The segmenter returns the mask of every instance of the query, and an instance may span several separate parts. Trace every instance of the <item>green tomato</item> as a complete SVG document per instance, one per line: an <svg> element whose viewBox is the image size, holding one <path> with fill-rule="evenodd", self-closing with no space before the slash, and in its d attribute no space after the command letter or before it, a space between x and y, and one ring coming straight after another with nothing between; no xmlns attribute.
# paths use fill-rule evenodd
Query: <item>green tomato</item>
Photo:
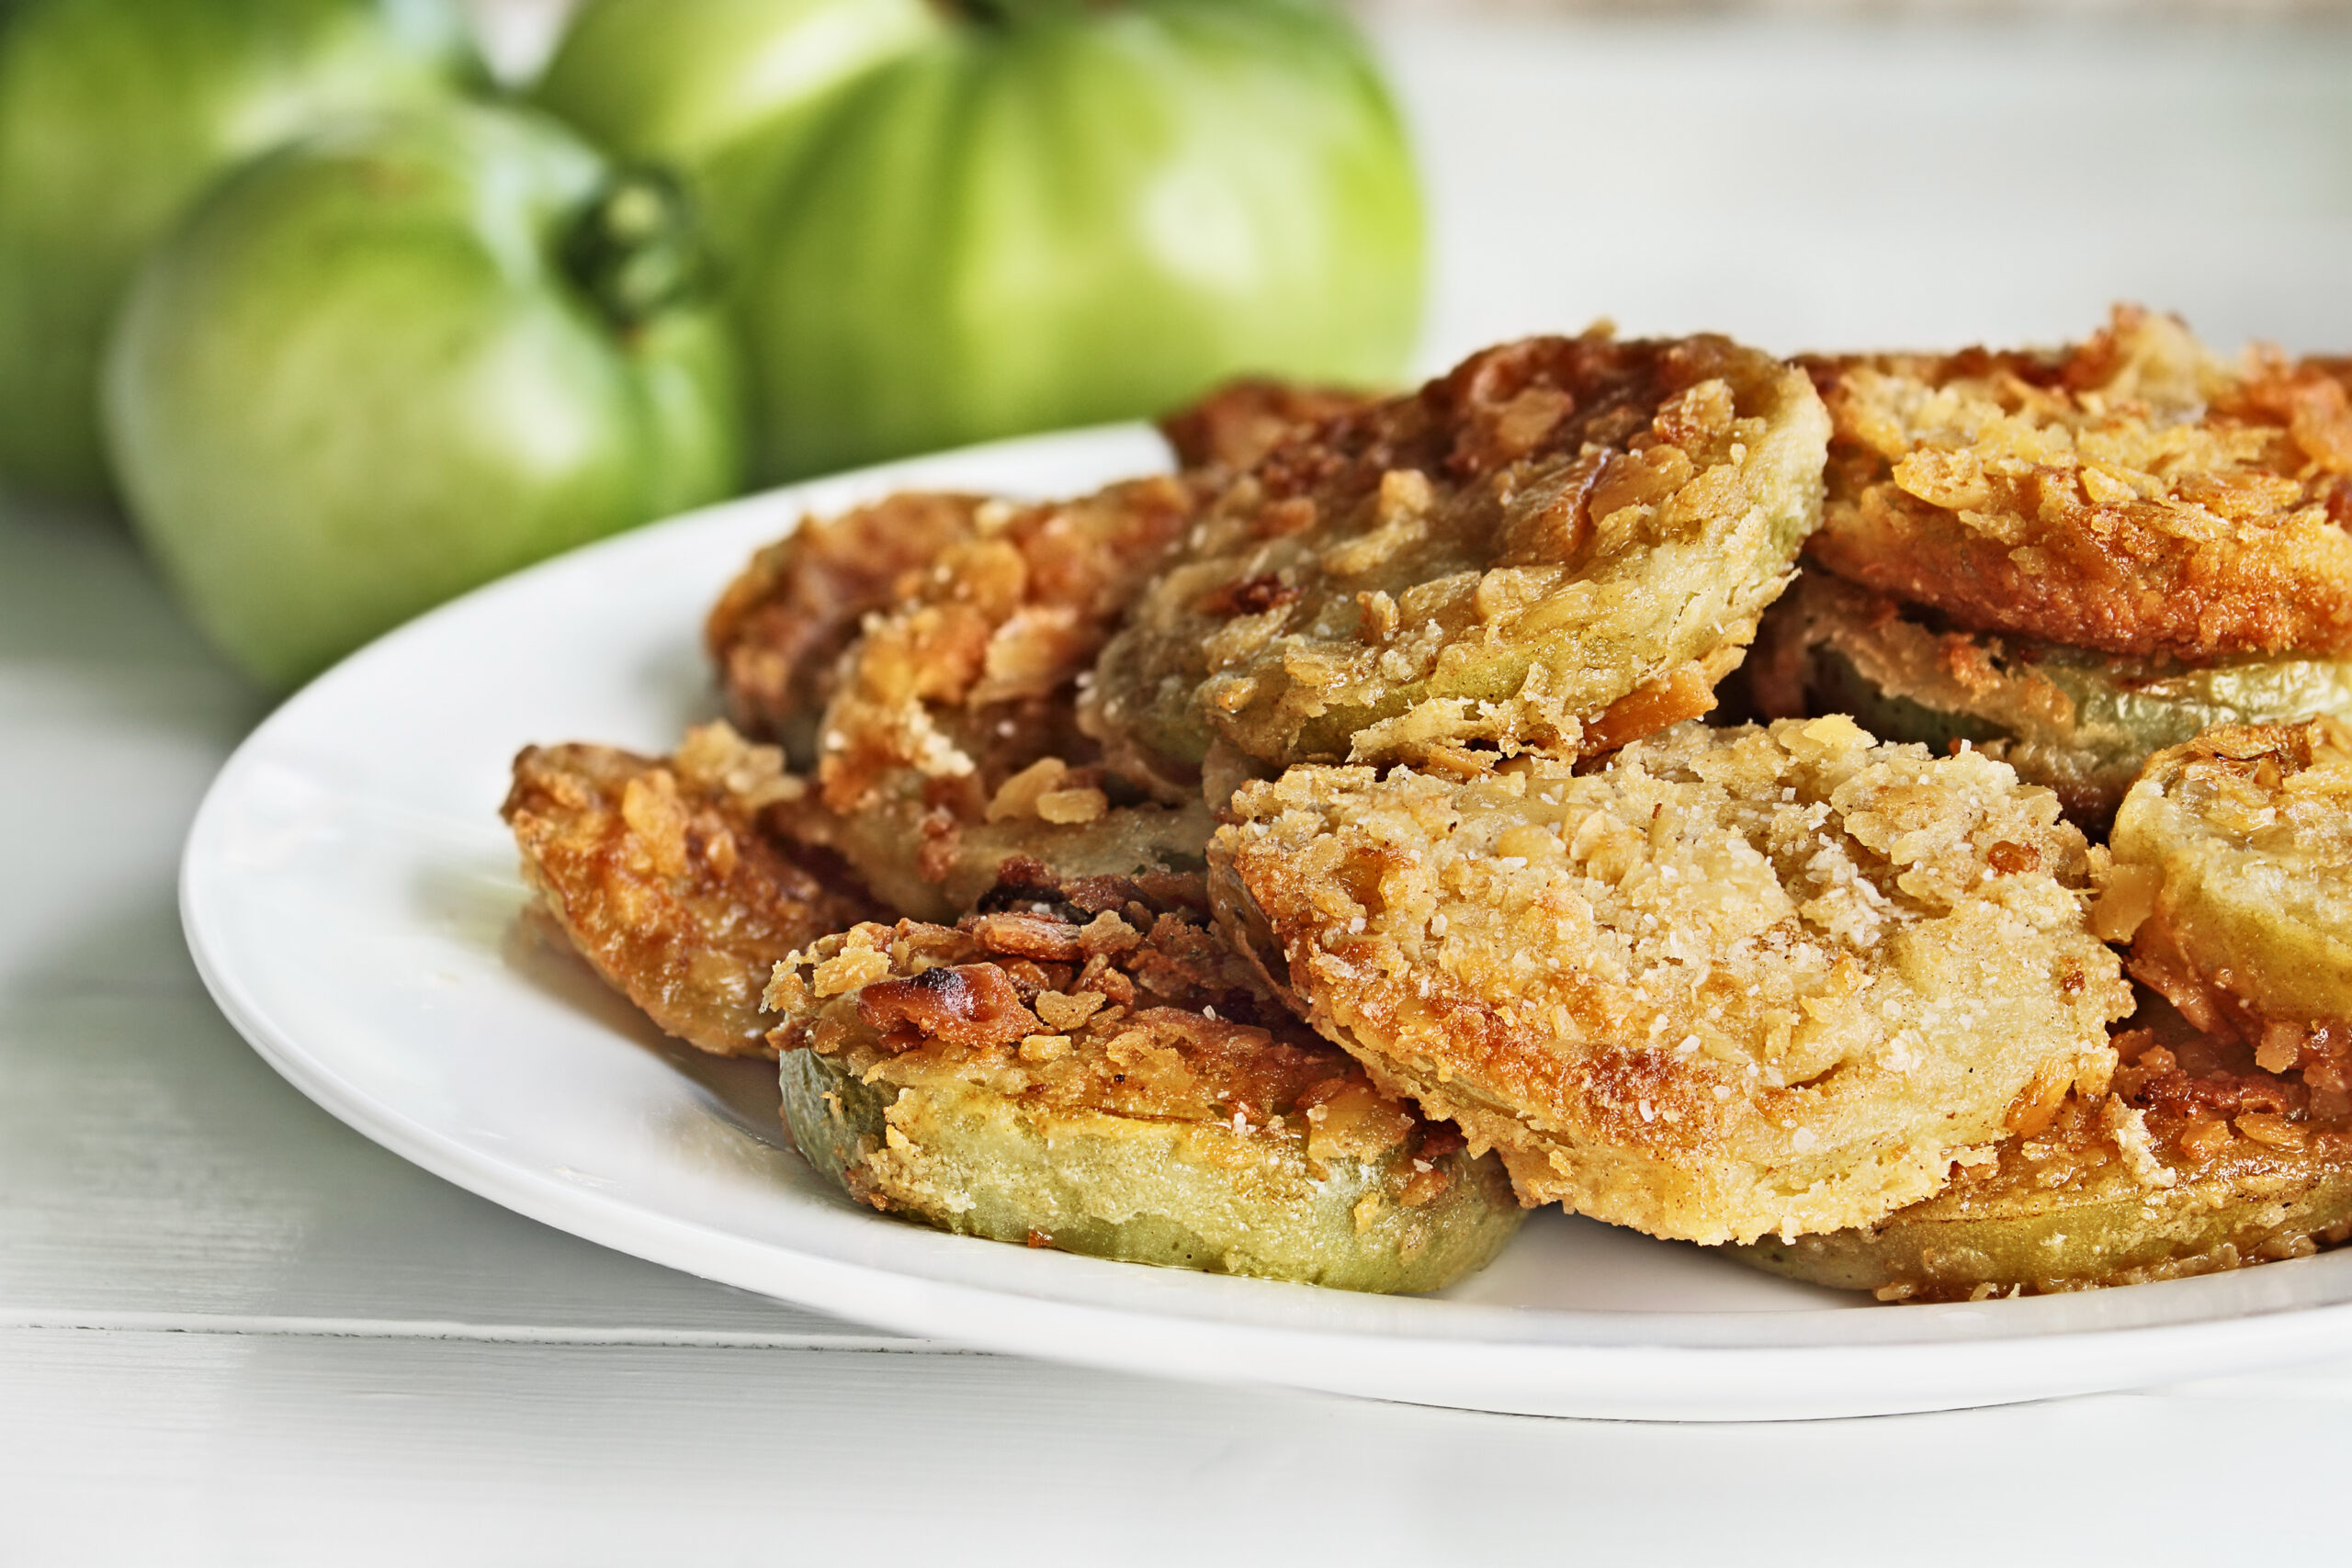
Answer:
<svg viewBox="0 0 2352 1568"><path fill-rule="evenodd" d="M931 0L589 0L569 28L534 95L535 100L621 158L672 167L684 177L700 207L706 233L725 271L733 272L763 240L749 219L778 169L794 166L814 125L851 82L941 31L942 17Z"/></svg>
<svg viewBox="0 0 2352 1568"><path fill-rule="evenodd" d="M240 665L272 683L294 683L378 633L452 594L555 551L732 491L741 470L741 412L730 343L714 314L696 301L691 231L674 186L639 175L619 176L568 130L530 112L481 106L335 129L280 149L225 180L148 259L124 309L106 365L105 428L136 522L199 624Z"/></svg>
<svg viewBox="0 0 2352 1568"><path fill-rule="evenodd" d="M571 22L535 93L536 100L616 153L636 159L669 161L699 174L749 140L772 138L779 121L804 118L842 84L938 33L943 23L929 0L589 0Z"/></svg>
<svg viewBox="0 0 2352 1568"><path fill-rule="evenodd" d="M108 490L94 397L100 351L119 297L144 251L212 180L232 164L345 110L375 110L436 98L481 79L461 20L445 0L31 0L9 16L0 38L0 478L62 495L96 500Z"/></svg>
<svg viewBox="0 0 2352 1568"><path fill-rule="evenodd" d="M1344 19L1319 0L967 0L954 28L859 80L773 171L756 211L727 220L753 237L734 248L729 292L752 358L760 466L777 479L1019 432L1155 413L1239 372L1372 384L1400 375L1416 334L1422 291L1422 209L1406 137L1368 52Z"/></svg>

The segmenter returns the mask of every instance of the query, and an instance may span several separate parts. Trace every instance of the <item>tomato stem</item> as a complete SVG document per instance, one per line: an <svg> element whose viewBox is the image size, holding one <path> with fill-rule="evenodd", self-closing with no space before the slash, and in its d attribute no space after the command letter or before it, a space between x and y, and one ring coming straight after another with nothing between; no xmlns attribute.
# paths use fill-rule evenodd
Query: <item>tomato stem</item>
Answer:
<svg viewBox="0 0 2352 1568"><path fill-rule="evenodd" d="M560 242L560 262L566 273L614 325L628 330L704 291L708 267L688 196L676 178L662 169L640 168L616 173L582 209Z"/></svg>

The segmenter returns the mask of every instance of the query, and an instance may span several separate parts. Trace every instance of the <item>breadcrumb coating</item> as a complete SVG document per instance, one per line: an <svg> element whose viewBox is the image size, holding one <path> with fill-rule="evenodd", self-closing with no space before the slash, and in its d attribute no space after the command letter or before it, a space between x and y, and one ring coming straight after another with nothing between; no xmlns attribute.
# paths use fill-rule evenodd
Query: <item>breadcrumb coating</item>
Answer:
<svg viewBox="0 0 2352 1568"><path fill-rule="evenodd" d="M2274 653L2343 657L2352 649L2352 410L2344 383L2323 367L2258 351L2237 367L2222 363L2171 318L2119 306L2106 330L2065 350L1824 357L1808 362L1835 421L1824 525L1807 547L1813 558L1836 574L1948 615L1958 626L2121 655Z"/></svg>
<svg viewBox="0 0 2352 1568"><path fill-rule="evenodd" d="M1870 1227L1743 1248L1743 1260L1781 1274L1836 1287L1871 1291L1886 1301L1977 1299L1993 1293L2041 1293L2187 1277L2302 1256L2352 1237L2352 1029L2337 1026L2300 1033L2290 1053L2262 1066L2259 1041L2199 1029L2152 995L2116 1040L2120 1064L2106 1094L2068 1093L2039 1111L1990 1157L1959 1164L1946 1190Z"/></svg>
<svg viewBox="0 0 2352 1568"><path fill-rule="evenodd" d="M1377 400L1377 394L1344 389L1306 386L1262 378L1244 378L1221 386L1196 403L1160 418L1159 427L1180 464L1187 469L1238 473L1254 467L1275 447L1331 419L1362 411Z"/></svg>
<svg viewBox="0 0 2352 1568"><path fill-rule="evenodd" d="M1621 343L1599 330L1580 337L1533 339L1483 352L1419 390L1328 420L1280 444L1222 491L1101 659L1084 721L1130 767L1190 779L1217 739L1262 762L1408 759L1472 741L1565 754L1605 748L1712 706L1712 686L1736 660L1817 519L1826 419L1803 373L1718 337Z"/></svg>
<svg viewBox="0 0 2352 1568"><path fill-rule="evenodd" d="M950 1229L1134 1260L1374 1290L1429 1290L1483 1264L1516 1227L1520 1212L1497 1161L1471 1157L1458 1134L1374 1089L1359 1066L1297 1022L1207 925L1106 879L1071 891L1078 902L968 917L957 927L866 924L822 940L777 966L766 1001L784 1019L772 1038L784 1053L787 1121L801 1149L861 1201Z"/></svg>
<svg viewBox="0 0 2352 1568"><path fill-rule="evenodd" d="M1767 613L1745 673L1758 716L1771 718L1847 712L1882 739L1921 742L1939 751L1962 740L2011 765L2022 779L2054 790L2077 825L2101 835L2149 757L2218 723L2278 720L2324 712L2352 719L2352 660L2238 654L2193 664L2170 656L2107 655L2022 638L1951 629L1939 615L1814 570Z"/></svg>
<svg viewBox="0 0 2352 1568"><path fill-rule="evenodd" d="M2118 811L2098 919L2103 935L2132 942L2131 972L2168 998L2201 1028L2287 1029L2352 1022L2352 727L2323 716L2298 725L2223 725L2153 758Z"/></svg>
<svg viewBox="0 0 2352 1568"><path fill-rule="evenodd" d="M937 553L843 654L819 734L818 801L791 818L791 831L840 852L882 898L907 915L947 920L972 908L1009 857L1035 857L1067 876L1131 873L1156 865L1198 865L1211 823L1196 793L1155 803L1106 769L1074 721L1077 687L1125 609L1194 513L1193 491L1173 478L1131 480L1075 502L1024 505L991 501L975 510L973 533Z"/></svg>
<svg viewBox="0 0 2352 1568"><path fill-rule="evenodd" d="M837 665L866 617L916 596L923 576L950 548L973 537L988 499L974 494L900 492L836 516L804 518L789 535L762 548L727 587L707 617L704 637L733 723L748 736L781 742L800 767L814 767L816 724L833 694ZM1251 467L1280 441L1303 428L1365 405L1371 394L1252 378L1235 381L1162 420L1159 427L1183 468L1223 475Z"/></svg>
<svg viewBox="0 0 2352 1568"><path fill-rule="evenodd" d="M1210 852L1218 915L1321 1032L1359 1055L1379 1081L1500 1150L1521 1194L1661 1235L1713 1243L1864 1224L1937 1190L1956 1156L1996 1138L2029 1087L2104 1082L2113 1061L2105 1024L2131 1010L2115 956L2084 929L2086 845L2047 791L2018 785L2009 768L1973 752L1938 759L1917 746L1878 745L1843 716L1724 731L1687 724L1624 750L1599 773L1529 758L1465 777L1308 765L1241 791Z"/></svg>
<svg viewBox="0 0 2352 1568"><path fill-rule="evenodd" d="M797 947L874 912L865 901L829 888L786 854L759 823L763 814L798 798L803 782L785 773L780 750L750 745L722 722L691 730L673 757L655 760L609 747L577 745L526 748L514 760L513 784L501 809L521 849L523 875L573 949L666 1032L710 1053L770 1055L759 998L774 964Z"/></svg>
<svg viewBox="0 0 2352 1568"><path fill-rule="evenodd" d="M913 594L921 575L950 547L973 536L983 497L906 491L833 518L805 518L791 534L760 550L721 595L706 620L705 639L733 722L748 736L781 741L802 768L815 766L815 725L833 694L837 663L867 617Z"/></svg>

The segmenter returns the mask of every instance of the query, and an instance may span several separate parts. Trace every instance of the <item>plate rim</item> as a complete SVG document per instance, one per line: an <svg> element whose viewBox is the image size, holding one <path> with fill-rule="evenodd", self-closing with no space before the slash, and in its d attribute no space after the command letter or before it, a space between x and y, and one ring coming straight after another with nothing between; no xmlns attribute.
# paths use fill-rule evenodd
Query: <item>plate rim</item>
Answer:
<svg viewBox="0 0 2352 1568"><path fill-rule="evenodd" d="M1122 1371L1217 1382L1264 1382L1465 1408L1639 1419L1800 1419L1965 1407L2142 1385L2150 1364L2170 1364L2201 1377L2256 1370L2341 1347L2352 1326L2352 1299L2282 1303L2252 1310L2189 1311L2154 1321L2050 1330L2004 1321L2032 1301L1913 1306L1884 1314L1849 1306L1681 1314L1586 1308L1538 1309L1407 1299L1402 1311L1350 1311L1373 1299L1317 1291L1341 1326L1297 1327L1259 1314L1246 1320L1089 1300L1089 1292L1026 1292L981 1281L1005 1269L910 1272L728 1233L499 1161L377 1100L297 1039L246 989L211 922L211 852L242 781L274 743L354 677L497 604L677 534L838 509L865 495L917 485L1013 489L999 478L1067 456L1146 452L1149 426L1123 424L1029 436L884 465L742 496L582 547L472 591L368 644L285 700L242 741L208 787L183 844L178 871L179 916L192 959L216 1005L269 1066L340 1122L431 1174L540 1223L650 1261L860 1322L978 1348ZM1317 1288L1191 1274L1170 1296L1244 1302ZM1758 1342L1697 1328L1766 1324L1789 1330L1831 1319L1859 1329L1858 1317L1884 1326L1830 1337L1770 1334ZM1135 1266L1031 1253L1049 1283ZM1459 1325L1453 1335L1369 1328L1373 1317L1419 1319L1430 1307ZM2262 1272L2352 1269L2352 1251L2262 1266ZM2121 1288L2186 1299L2222 1275ZM921 1233L1001 1254L1001 1245ZM1538 1337L1499 1331L1511 1325L1550 1329ZM1405 1349L1419 1367L1381 1366ZM900 1222L863 1214L858 1224L899 1227Z"/></svg>

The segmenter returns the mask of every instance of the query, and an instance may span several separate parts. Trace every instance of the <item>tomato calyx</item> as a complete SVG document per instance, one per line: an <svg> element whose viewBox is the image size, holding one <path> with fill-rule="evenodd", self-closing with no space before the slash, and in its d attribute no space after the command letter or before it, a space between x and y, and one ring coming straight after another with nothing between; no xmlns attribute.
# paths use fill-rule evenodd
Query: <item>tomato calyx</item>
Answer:
<svg viewBox="0 0 2352 1568"><path fill-rule="evenodd" d="M560 239L560 260L565 273L607 321L624 331L639 327L667 310L706 295L709 285L709 263L687 193L677 178L664 169L643 167L618 171L583 205Z"/></svg>

